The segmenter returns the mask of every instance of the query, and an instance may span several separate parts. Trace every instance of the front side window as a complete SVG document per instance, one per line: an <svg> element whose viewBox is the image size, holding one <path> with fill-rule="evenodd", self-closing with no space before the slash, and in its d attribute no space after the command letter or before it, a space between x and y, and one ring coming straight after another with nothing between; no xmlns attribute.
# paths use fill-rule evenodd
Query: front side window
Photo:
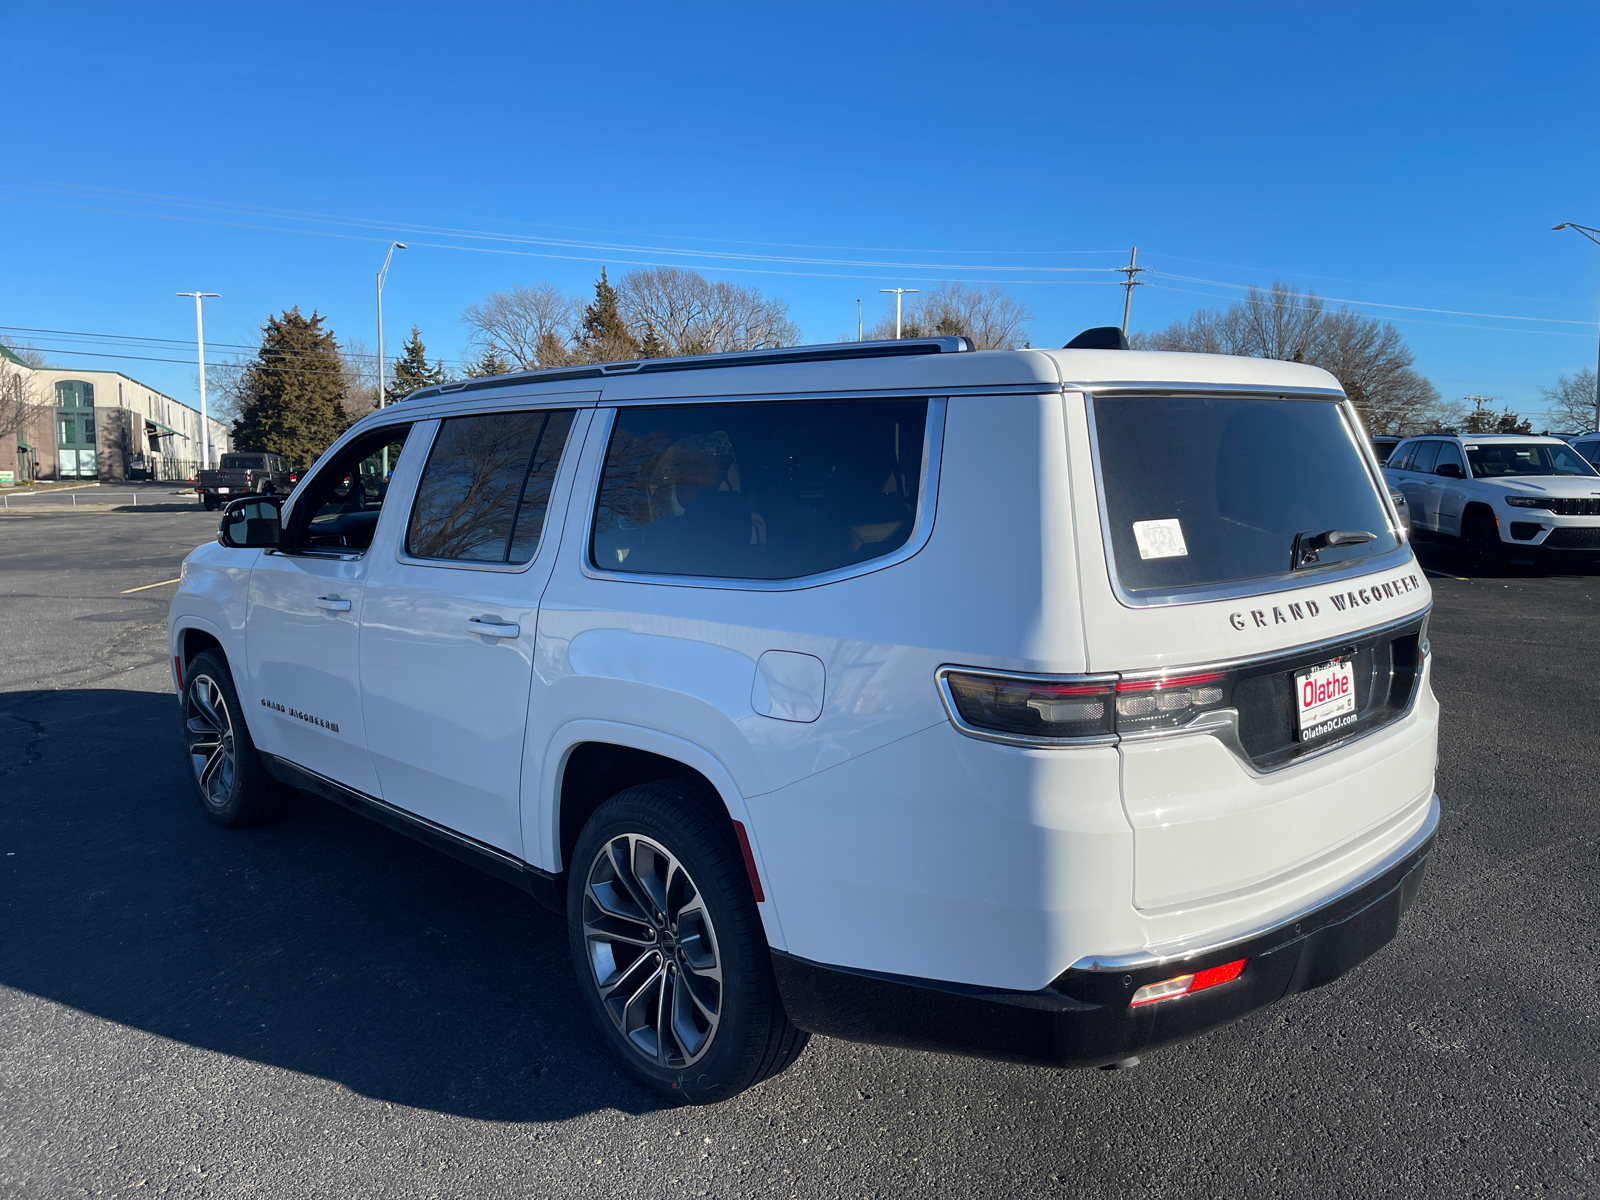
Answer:
<svg viewBox="0 0 1600 1200"><path fill-rule="evenodd" d="M1336 401L1219 397L1095 397L1092 402L1109 539L1119 581L1129 593L1159 593L1288 574L1294 569L1296 535L1311 537L1334 530L1366 531L1372 540L1321 548L1314 564L1320 567L1391 551L1399 545L1376 484L1365 465L1357 436Z"/></svg>
<svg viewBox="0 0 1600 1200"><path fill-rule="evenodd" d="M281 544L285 550L341 553L370 547L392 474L398 465L411 425L397 425L374 430L346 445L334 458L319 460L314 475L296 505L289 528Z"/></svg>
<svg viewBox="0 0 1600 1200"><path fill-rule="evenodd" d="M1433 472L1441 444L1436 440L1420 442L1412 461L1411 469L1420 473L1429 474Z"/></svg>
<svg viewBox="0 0 1600 1200"><path fill-rule="evenodd" d="M418 488L407 536L406 551L414 557L501 564L529 563L537 552L558 464L575 416L572 410L488 414L447 419L441 425Z"/></svg>
<svg viewBox="0 0 1600 1200"><path fill-rule="evenodd" d="M1435 463L1434 474L1443 474L1442 468L1448 464L1456 467L1461 478L1466 478L1466 467L1459 448L1454 442L1442 442Z"/></svg>
<svg viewBox="0 0 1600 1200"><path fill-rule="evenodd" d="M928 401L835 400L697 404L619 409L607 453L591 538L592 564L610 571L757 580L793 579L844 568L888 555L906 545L916 525L928 413Z"/></svg>
<svg viewBox="0 0 1600 1200"><path fill-rule="evenodd" d="M1596 470L1581 456L1566 444L1529 442L1525 443L1495 443L1467 446L1467 455L1476 478L1497 478L1511 476L1595 476Z"/></svg>

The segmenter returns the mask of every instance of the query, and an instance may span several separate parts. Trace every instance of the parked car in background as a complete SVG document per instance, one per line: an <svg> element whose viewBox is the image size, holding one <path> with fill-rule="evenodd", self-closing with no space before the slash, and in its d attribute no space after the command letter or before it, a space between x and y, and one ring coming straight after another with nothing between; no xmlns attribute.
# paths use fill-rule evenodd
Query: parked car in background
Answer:
<svg viewBox="0 0 1600 1200"><path fill-rule="evenodd" d="M1473 550L1478 567L1488 573L1499 571L1509 562L1600 562L1600 472L1574 447L1555 437L1501 434L1429 435L1405 441L1390 457L1383 472L1392 487L1404 493L1409 504L1413 530L1461 541Z"/></svg>
<svg viewBox="0 0 1600 1200"><path fill-rule="evenodd" d="M1404 493L1391 485L1387 490L1391 501L1395 508L1401 527L1409 538L1411 531L1411 521L1409 503Z"/></svg>
<svg viewBox="0 0 1600 1200"><path fill-rule="evenodd" d="M298 474L291 470L286 460L274 453L236 453L222 454L218 469L201 470L196 477L196 492L201 496L206 510L212 510L237 496L250 494L287 495L298 480Z"/></svg>
<svg viewBox="0 0 1600 1200"><path fill-rule="evenodd" d="M1387 459L1394 449L1403 439L1399 437L1390 435L1376 435L1369 439L1373 447L1375 456L1380 466L1385 463Z"/></svg>
<svg viewBox="0 0 1600 1200"><path fill-rule="evenodd" d="M229 503L218 538L187 557L169 618L169 643L195 793L211 820L236 827L270 815L275 781L320 794L486 869L564 912L578 988L601 1036L636 1078L676 1101L717 1101L785 1068L812 1034L1053 1065L1113 1066L1341 976L1392 939L1421 882L1440 815L1434 780L1439 709L1430 687L1429 584L1399 526L1348 399L1324 370L1268 360L1101 349L974 351L966 338L925 338L573 367L427 387L356 422L289 496Z"/></svg>
<svg viewBox="0 0 1600 1200"><path fill-rule="evenodd" d="M1600 433L1586 433L1567 439L1573 448L1587 461L1593 466L1600 468Z"/></svg>

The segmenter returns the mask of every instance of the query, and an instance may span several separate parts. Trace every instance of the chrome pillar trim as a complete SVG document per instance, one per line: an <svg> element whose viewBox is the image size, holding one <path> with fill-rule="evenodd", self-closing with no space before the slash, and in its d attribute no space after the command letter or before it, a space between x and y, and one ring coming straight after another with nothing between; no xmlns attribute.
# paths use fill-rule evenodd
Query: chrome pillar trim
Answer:
<svg viewBox="0 0 1600 1200"><path fill-rule="evenodd" d="M1224 931L1216 931L1188 941L1160 944L1132 953L1117 955L1087 955L1073 962L1068 970L1103 972L1136 970L1223 952L1228 948L1294 922L1357 891L1396 866L1423 847L1436 834L1441 812L1438 795L1432 792L1425 817L1419 828L1400 845L1334 890L1311 899L1292 911L1251 926Z"/></svg>

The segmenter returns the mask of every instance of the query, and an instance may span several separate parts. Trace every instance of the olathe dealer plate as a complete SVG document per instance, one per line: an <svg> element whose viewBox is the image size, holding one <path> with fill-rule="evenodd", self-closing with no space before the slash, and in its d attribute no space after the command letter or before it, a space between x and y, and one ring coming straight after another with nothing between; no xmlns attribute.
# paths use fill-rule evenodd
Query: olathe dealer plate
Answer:
<svg viewBox="0 0 1600 1200"><path fill-rule="evenodd" d="M1298 738L1302 742L1321 738L1353 724L1357 719L1354 688L1354 668L1352 660L1347 658L1335 660L1295 673Z"/></svg>

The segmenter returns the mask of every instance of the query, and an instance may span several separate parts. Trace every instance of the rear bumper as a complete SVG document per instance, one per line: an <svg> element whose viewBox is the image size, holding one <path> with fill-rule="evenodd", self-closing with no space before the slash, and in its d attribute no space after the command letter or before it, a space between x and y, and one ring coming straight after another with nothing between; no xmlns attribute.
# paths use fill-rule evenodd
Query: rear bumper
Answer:
<svg viewBox="0 0 1600 1200"><path fill-rule="evenodd" d="M1373 954L1397 935L1401 917L1417 895L1435 840L1433 833L1388 869L1352 891L1268 930L1182 958L1117 969L1069 969L1040 992L1007 991L824 965L774 950L773 960L780 991L790 1018L803 1029L849 1040L1023 1062L1086 1067L1113 1062L1161 1044L1183 1040L1232 1021L1287 996L1329 983ZM1133 1009L1127 1001L1140 986L1248 957L1249 961L1239 979L1190 996Z"/></svg>

